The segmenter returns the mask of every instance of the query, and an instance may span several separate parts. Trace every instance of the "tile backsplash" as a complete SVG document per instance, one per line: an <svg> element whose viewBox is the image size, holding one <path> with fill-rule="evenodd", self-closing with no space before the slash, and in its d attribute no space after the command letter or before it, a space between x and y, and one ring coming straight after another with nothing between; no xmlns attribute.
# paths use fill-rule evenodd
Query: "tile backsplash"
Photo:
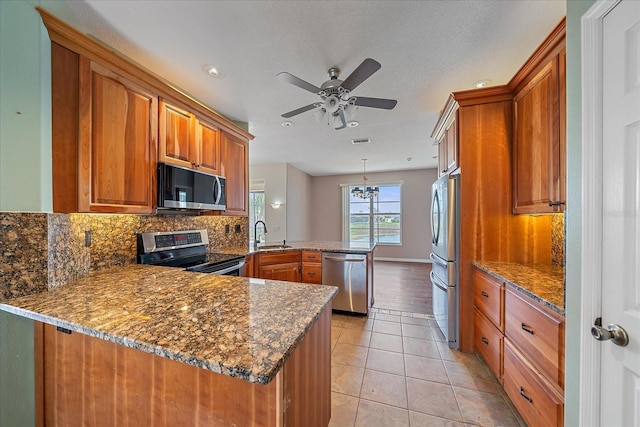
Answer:
<svg viewBox="0 0 640 427"><path fill-rule="evenodd" d="M0 300L36 293L63 285L86 275L90 272L114 266L120 266L136 262L136 233L156 231L207 229L210 242L209 252L227 249L248 250L248 217L212 216L157 215L153 216L127 215L22 213L0 212L0 240L2 247L0 273ZM90 233L91 245L85 246L86 232Z"/></svg>

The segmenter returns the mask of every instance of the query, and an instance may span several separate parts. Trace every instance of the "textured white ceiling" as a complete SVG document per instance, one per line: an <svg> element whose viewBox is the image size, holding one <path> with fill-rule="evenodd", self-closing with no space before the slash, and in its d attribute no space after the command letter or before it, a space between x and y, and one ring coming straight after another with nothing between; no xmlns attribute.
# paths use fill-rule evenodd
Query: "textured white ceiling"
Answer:
<svg viewBox="0 0 640 427"><path fill-rule="evenodd" d="M249 129L256 137L250 144L250 164L289 163L313 176L358 173L362 167L361 158L368 158L367 172L435 167L437 151L429 136L450 91L470 89L477 80L490 79L493 85L506 83L566 13L565 0L471 1L216 1L84 0L67 2L78 18L81 28L177 86L230 119L249 123ZM353 95L398 99L397 107L392 111L362 108L358 112L359 127L340 130L318 124L310 111L292 118L295 125L289 128L281 127L281 114L319 100L318 96L276 79L278 72L285 71L318 86L327 79L327 69L336 66L342 70L341 79L345 78L368 56L383 64L381 69L353 91ZM216 79L209 77L201 68L206 64L215 65L224 74ZM354 146L349 140L364 137L372 138L371 144Z"/></svg>

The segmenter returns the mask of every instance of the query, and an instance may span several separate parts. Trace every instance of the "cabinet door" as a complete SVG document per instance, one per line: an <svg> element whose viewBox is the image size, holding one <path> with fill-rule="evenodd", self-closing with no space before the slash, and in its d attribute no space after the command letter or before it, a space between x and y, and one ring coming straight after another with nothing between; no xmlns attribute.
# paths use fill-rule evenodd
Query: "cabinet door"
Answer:
<svg viewBox="0 0 640 427"><path fill-rule="evenodd" d="M458 155L459 151L458 146L458 128L457 111L452 122L446 131L445 136L446 161L445 163L448 174L458 168Z"/></svg>
<svg viewBox="0 0 640 427"><path fill-rule="evenodd" d="M289 263L265 265L259 267L259 277L265 279L289 281L300 282L300 263Z"/></svg>
<svg viewBox="0 0 640 427"><path fill-rule="evenodd" d="M322 263L316 263L302 262L302 282L305 283L318 284L322 284Z"/></svg>
<svg viewBox="0 0 640 427"><path fill-rule="evenodd" d="M149 91L121 77L104 67L85 58L80 59L80 133L79 156L79 195L78 207L80 212L152 213L155 192L157 116L157 97Z"/></svg>
<svg viewBox="0 0 640 427"><path fill-rule="evenodd" d="M226 209L224 214L229 215L248 216L248 146L247 142L235 136L223 131L220 136L221 154L221 175L226 178Z"/></svg>
<svg viewBox="0 0 640 427"><path fill-rule="evenodd" d="M196 157L194 153L195 143L193 136L193 122L192 115L185 110L170 104L164 100L160 100L160 113L159 124L160 128L159 137L159 161L168 163L184 167L191 168L196 165Z"/></svg>
<svg viewBox="0 0 640 427"><path fill-rule="evenodd" d="M219 131L217 127L203 120L197 120L195 127L195 135L197 151L197 167L200 171L216 175L220 173L220 154Z"/></svg>
<svg viewBox="0 0 640 427"><path fill-rule="evenodd" d="M555 55L514 98L515 125L513 185L514 197L514 214L560 212L564 210L564 199L560 200L564 193L561 189L564 185L564 177L561 173L561 101L564 102L560 85L560 55Z"/></svg>
<svg viewBox="0 0 640 427"><path fill-rule="evenodd" d="M438 166L439 176L447 173L447 167L448 163L447 159L446 136L443 136L438 145Z"/></svg>

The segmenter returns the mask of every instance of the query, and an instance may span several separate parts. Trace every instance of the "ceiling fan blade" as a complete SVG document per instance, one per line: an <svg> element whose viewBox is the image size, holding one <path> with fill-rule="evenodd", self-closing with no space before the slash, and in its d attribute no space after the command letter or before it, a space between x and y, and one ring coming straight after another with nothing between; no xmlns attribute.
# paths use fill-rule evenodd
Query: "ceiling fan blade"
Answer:
<svg viewBox="0 0 640 427"><path fill-rule="evenodd" d="M337 130L342 129L346 127L346 122L343 109L341 107L338 111L338 115L340 119L340 122L336 124L335 129Z"/></svg>
<svg viewBox="0 0 640 427"><path fill-rule="evenodd" d="M366 58L343 82L341 86L348 91L352 91L363 82L378 70L381 68L381 64L374 60L370 58Z"/></svg>
<svg viewBox="0 0 640 427"><path fill-rule="evenodd" d="M322 90L320 88L297 77L287 72L282 72L276 75L278 79L296 86L316 94Z"/></svg>
<svg viewBox="0 0 640 427"><path fill-rule="evenodd" d="M314 103L291 111L281 115L284 118L290 118L297 115L313 109L318 107L317 103Z"/></svg>
<svg viewBox="0 0 640 427"><path fill-rule="evenodd" d="M394 108L397 104L397 100L377 98L361 97L356 97L354 104L358 106L385 109L390 110Z"/></svg>

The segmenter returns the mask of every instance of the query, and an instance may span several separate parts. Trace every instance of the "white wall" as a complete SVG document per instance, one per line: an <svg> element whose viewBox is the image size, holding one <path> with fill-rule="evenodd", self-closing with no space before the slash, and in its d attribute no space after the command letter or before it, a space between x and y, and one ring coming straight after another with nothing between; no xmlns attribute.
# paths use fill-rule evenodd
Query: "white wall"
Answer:
<svg viewBox="0 0 640 427"><path fill-rule="evenodd" d="M427 261L431 245L429 211L431 184L437 179L437 169L423 169L419 170L378 173L368 173L367 176L370 184L403 181L402 190L402 245L398 246L386 245L378 245L375 254L375 258L388 258L400 260L412 260ZM317 240L337 241L342 240L342 211L341 184L362 184L362 174L357 175L346 175L314 177L312 181L312 190L313 196L311 204L312 239Z"/></svg>
<svg viewBox="0 0 640 427"><path fill-rule="evenodd" d="M582 159L581 112L581 38L580 18L593 4L594 0L569 0L567 4L567 69L566 74L567 90L567 208L565 213L566 235L566 284L565 297L566 301L565 384L565 425L579 425L579 396L581 384L580 373L580 357L581 285L581 243L582 212L581 187L582 174L581 163Z"/></svg>
<svg viewBox="0 0 640 427"><path fill-rule="evenodd" d="M286 209L287 213L286 217L287 221L286 227L287 233L287 240L296 241L305 241L312 240L311 217L311 202L313 198L312 185L313 178L307 174L290 165L287 165L287 200Z"/></svg>
<svg viewBox="0 0 640 427"><path fill-rule="evenodd" d="M250 166L249 173L250 180L263 180L265 184L265 221L268 229L267 242L278 242L287 239L287 165L283 163L272 165L260 165ZM275 210L270 204L278 201L284 204ZM249 225L253 227L254 223Z"/></svg>

